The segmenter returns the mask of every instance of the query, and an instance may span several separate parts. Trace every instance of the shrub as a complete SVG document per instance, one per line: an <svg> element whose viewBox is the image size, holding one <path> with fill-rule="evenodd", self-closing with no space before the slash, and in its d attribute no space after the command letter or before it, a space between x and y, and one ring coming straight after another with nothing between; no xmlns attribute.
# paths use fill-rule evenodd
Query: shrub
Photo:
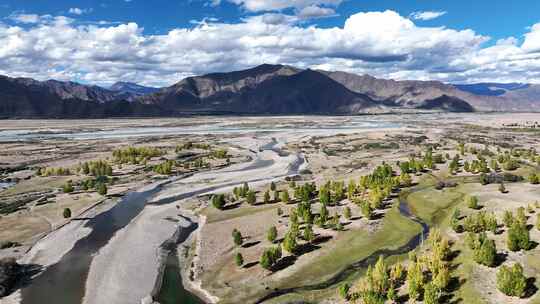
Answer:
<svg viewBox="0 0 540 304"><path fill-rule="evenodd" d="M529 232L525 224L518 222L514 222L508 231L507 236L507 241L508 249L512 251L526 250L530 249L531 245Z"/></svg>
<svg viewBox="0 0 540 304"><path fill-rule="evenodd" d="M523 274L523 269L520 264L516 263L512 267L508 267L504 265L500 268L497 274L497 288L506 295L510 296L521 297L525 294L526 286L527 286L525 277Z"/></svg>
<svg viewBox="0 0 540 304"><path fill-rule="evenodd" d="M217 194L212 196L212 205L217 209L222 210L225 206L226 203L224 194Z"/></svg>
<svg viewBox="0 0 540 304"><path fill-rule="evenodd" d="M65 208L63 211L63 217L66 218L66 219L71 217L72 216L72 212L71 212L70 208Z"/></svg>
<svg viewBox="0 0 540 304"><path fill-rule="evenodd" d="M237 266L242 266L244 262L243 257L240 252L235 255L235 261Z"/></svg>
<svg viewBox="0 0 540 304"><path fill-rule="evenodd" d="M495 242L492 240L485 239L480 245L479 247L474 249L474 253L473 258L477 263L487 266L491 267L495 264L496 254L496 249Z"/></svg>
<svg viewBox="0 0 540 304"><path fill-rule="evenodd" d="M274 226L273 226L268 230L267 235L267 239L272 243L274 243L277 237L277 228Z"/></svg>

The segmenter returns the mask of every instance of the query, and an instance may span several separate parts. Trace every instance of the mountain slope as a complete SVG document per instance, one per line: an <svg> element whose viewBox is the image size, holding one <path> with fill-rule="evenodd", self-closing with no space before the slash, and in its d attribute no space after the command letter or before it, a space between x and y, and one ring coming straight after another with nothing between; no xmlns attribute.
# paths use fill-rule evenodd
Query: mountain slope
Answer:
<svg viewBox="0 0 540 304"><path fill-rule="evenodd" d="M11 78L0 75L0 117L47 118L76 118L99 117L128 116L141 116L160 115L163 111L154 105L145 105L138 103L131 105L125 100L118 99L115 93L96 86L86 86L70 82L48 81L42 82L25 78Z"/></svg>
<svg viewBox="0 0 540 304"><path fill-rule="evenodd" d="M157 88L144 86L129 82L115 82L109 89L110 91L123 93L130 94L136 96L141 96L158 92L161 89Z"/></svg>
<svg viewBox="0 0 540 304"><path fill-rule="evenodd" d="M141 98L147 104L157 104L161 107L170 111L193 112L226 113L275 114L324 113L357 113L369 108L376 108L377 104L367 96L353 92L319 72L308 70L303 71L285 66L271 65L264 65L248 70L230 73L211 74L199 77L190 77L158 93Z"/></svg>
<svg viewBox="0 0 540 304"><path fill-rule="evenodd" d="M264 64L250 69L226 73L216 73L186 78L169 87L158 89L145 87L130 83L120 82L107 89L75 83L51 80L42 82L31 79L0 76L0 117L74 118L128 116L175 116L187 114L347 114L397 112L436 111L468 112L473 111L540 111L540 85L491 83L464 85L453 85L435 81L400 81L380 79L367 75L357 75L349 73L303 70L288 66Z"/></svg>
<svg viewBox="0 0 540 304"><path fill-rule="evenodd" d="M444 107L440 107L441 110L449 110L456 111L465 110L469 111L477 107L466 107L463 103L479 106L481 107L478 98L466 92L463 92L450 85L435 81L399 81L375 78L369 75L359 75L343 72L323 72L334 80L342 84L352 91L365 94L373 99L384 103L388 106L408 108L433 109L438 109L433 101L440 98L444 99ZM451 98L442 98L446 96Z"/></svg>

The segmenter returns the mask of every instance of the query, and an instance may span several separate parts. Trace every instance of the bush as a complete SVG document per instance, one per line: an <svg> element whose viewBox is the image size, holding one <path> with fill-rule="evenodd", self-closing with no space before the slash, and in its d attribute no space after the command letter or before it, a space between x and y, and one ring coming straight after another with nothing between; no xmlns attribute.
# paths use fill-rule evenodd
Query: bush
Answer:
<svg viewBox="0 0 540 304"><path fill-rule="evenodd" d="M486 239L482 241L479 247L474 249L474 253L473 258L477 263L487 266L491 267L495 264L496 254L496 246L493 240Z"/></svg>
<svg viewBox="0 0 540 304"><path fill-rule="evenodd" d="M277 237L277 228L274 226L273 226L268 230L267 237L268 241L271 241L269 242L274 243Z"/></svg>
<svg viewBox="0 0 540 304"><path fill-rule="evenodd" d="M102 195L102 196L106 195L108 191L107 186L103 183L101 183L97 186L97 190L98 194Z"/></svg>
<svg viewBox="0 0 540 304"><path fill-rule="evenodd" d="M71 181L69 181L64 185L63 185L62 189L64 193L70 193L74 191L74 188Z"/></svg>
<svg viewBox="0 0 540 304"><path fill-rule="evenodd" d="M244 262L243 257L240 252L235 255L235 261L237 266L242 266Z"/></svg>
<svg viewBox="0 0 540 304"><path fill-rule="evenodd" d="M480 209L480 207L478 203L478 198L475 196L469 196L467 201L468 207L475 210Z"/></svg>
<svg viewBox="0 0 540 304"><path fill-rule="evenodd" d="M503 293L508 296L522 297L525 293L526 287L527 285L525 276L523 274L523 269L520 264L516 263L512 267L508 267L504 265L500 268L497 274L497 288Z"/></svg>
<svg viewBox="0 0 540 304"><path fill-rule="evenodd" d="M263 254L261 255L260 262L261 266L265 269L270 270L275 263L281 258L282 254L281 248L282 247L278 246L277 247L269 248L264 250Z"/></svg>
<svg viewBox="0 0 540 304"><path fill-rule="evenodd" d="M254 191L250 190L247 192L246 201L249 203L247 204L254 205L256 202L256 196Z"/></svg>
<svg viewBox="0 0 540 304"><path fill-rule="evenodd" d="M236 229L234 229L232 233L233 239L234 244L237 246L241 246L243 242L243 238L241 232Z"/></svg>
<svg viewBox="0 0 540 304"><path fill-rule="evenodd" d="M65 208L63 211L63 217L66 218L66 219L71 217L72 216L72 212L71 212L70 208Z"/></svg>
<svg viewBox="0 0 540 304"><path fill-rule="evenodd" d="M226 203L224 194L218 194L212 196L212 205L217 209L222 210L225 206Z"/></svg>
<svg viewBox="0 0 540 304"><path fill-rule="evenodd" d="M526 250L530 249L531 245L529 232L525 224L518 221L515 221L509 229L507 235L507 241L508 249L512 251Z"/></svg>

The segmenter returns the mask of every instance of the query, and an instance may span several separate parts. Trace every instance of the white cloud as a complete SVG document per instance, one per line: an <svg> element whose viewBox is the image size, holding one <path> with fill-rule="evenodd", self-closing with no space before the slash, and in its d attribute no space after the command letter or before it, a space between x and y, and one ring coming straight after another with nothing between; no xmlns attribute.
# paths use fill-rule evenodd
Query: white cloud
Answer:
<svg viewBox="0 0 540 304"><path fill-rule="evenodd" d="M305 7L301 9L297 12L297 16L304 19L319 18L333 16L337 15L336 14L334 9L316 6L312 5L312 6Z"/></svg>
<svg viewBox="0 0 540 304"><path fill-rule="evenodd" d="M12 14L7 18L18 23L33 24L40 22L41 21L42 17L36 14L24 14L14 13L16 14Z"/></svg>
<svg viewBox="0 0 540 304"><path fill-rule="evenodd" d="M416 11L418 12L414 12L410 15L412 19L417 20L425 20L423 21L435 19L440 17L446 14L448 12L444 11Z"/></svg>
<svg viewBox="0 0 540 304"><path fill-rule="evenodd" d="M490 38L478 34L471 30L457 30L441 27L422 27L392 11L359 13L350 16L342 27L322 28L314 25L307 27L299 25L299 17L278 13L270 13L248 17L236 23L229 24L207 19L192 28L176 28L163 35L148 35L135 23L118 24L84 24L65 17L42 17L25 27L0 23L0 74L32 77L40 79L56 78L65 80L80 79L90 83L109 84L118 80L132 81L157 86L170 85L189 75L246 68L265 63L278 63L294 65L303 68L309 67L371 74L381 77L424 79L437 79L447 81L506 80L513 81L540 82L540 53L534 53L540 48L539 25L531 27L522 45L514 38L508 38L488 47L482 45Z"/></svg>
<svg viewBox="0 0 540 304"><path fill-rule="evenodd" d="M268 11L283 10L281 9L292 8L300 9L311 6L337 6L344 0L227 0L230 2L241 6L245 9L252 12Z"/></svg>
<svg viewBox="0 0 540 304"><path fill-rule="evenodd" d="M523 49L524 49L529 52L536 52L540 51L540 23L537 23L531 27L529 33L525 34L525 40L523 44Z"/></svg>
<svg viewBox="0 0 540 304"><path fill-rule="evenodd" d="M80 15L90 13L94 10L92 8L84 9L78 8L74 7L76 8L70 8L68 12L71 14L76 15Z"/></svg>

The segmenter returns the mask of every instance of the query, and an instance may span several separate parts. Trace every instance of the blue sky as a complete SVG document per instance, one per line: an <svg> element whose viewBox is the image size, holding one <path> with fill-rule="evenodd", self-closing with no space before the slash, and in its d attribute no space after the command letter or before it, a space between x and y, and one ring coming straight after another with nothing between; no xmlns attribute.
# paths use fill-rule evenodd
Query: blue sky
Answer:
<svg viewBox="0 0 540 304"><path fill-rule="evenodd" d="M265 62L372 74L376 76L399 79L433 79L451 82L501 81L540 82L540 1L465 0L443 1L381 0L377 1L357 0L122 0L107 1L71 0L39 1L35 0L0 0L0 73L12 76L25 76L40 79L54 78L107 85L118 79L159 86L171 84L189 75L245 68Z"/></svg>

